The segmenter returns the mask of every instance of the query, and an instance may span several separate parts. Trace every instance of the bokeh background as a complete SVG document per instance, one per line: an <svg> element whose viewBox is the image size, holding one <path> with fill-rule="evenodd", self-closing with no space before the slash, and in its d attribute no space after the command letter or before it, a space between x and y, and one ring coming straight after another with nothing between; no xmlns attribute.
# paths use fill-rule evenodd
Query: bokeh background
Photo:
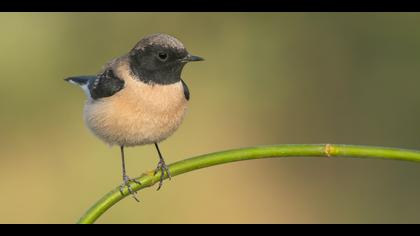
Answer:
<svg viewBox="0 0 420 236"><path fill-rule="evenodd" d="M97 139L83 126L82 113L85 97L80 89L62 81L66 76L96 73L106 61L127 52L141 38L149 33L163 32L176 36L186 45L190 52L204 57L206 61L185 66L183 77L191 90L190 108L182 127L160 147L169 163L189 157L210 152L255 145L297 143L346 143L420 149L420 14L412 13L0 13L0 65L0 223L74 223L96 200L121 182L119 149L109 147ZM420 223L420 165L415 163L379 160L308 158L301 157L248 161L214 167L182 175L165 184L162 190L146 189L141 192L141 204L129 198L119 203L99 219L98 223ZM157 158L153 145L127 149L128 174L134 177L156 166Z"/></svg>

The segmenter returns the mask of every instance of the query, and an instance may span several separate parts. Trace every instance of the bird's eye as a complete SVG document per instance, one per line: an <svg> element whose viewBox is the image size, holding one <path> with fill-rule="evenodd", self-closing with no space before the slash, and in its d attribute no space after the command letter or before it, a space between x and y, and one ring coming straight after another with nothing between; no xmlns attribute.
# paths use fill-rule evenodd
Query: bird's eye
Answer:
<svg viewBox="0 0 420 236"><path fill-rule="evenodd" d="M168 54L164 52L160 52L159 54L158 52L158 58L162 61L166 61L168 57Z"/></svg>

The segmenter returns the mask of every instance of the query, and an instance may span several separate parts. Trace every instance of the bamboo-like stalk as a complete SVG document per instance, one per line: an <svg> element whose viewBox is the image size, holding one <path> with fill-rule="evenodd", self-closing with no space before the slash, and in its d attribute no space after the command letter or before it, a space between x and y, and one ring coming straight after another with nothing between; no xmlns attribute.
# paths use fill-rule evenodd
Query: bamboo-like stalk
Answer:
<svg viewBox="0 0 420 236"><path fill-rule="evenodd" d="M347 145L320 144L299 144L295 145L285 145L267 146L251 147L206 154L177 162L169 166L172 177L195 170L225 163L246 160L281 157L296 157L300 156L305 157L344 157L367 158L384 159L410 161L420 162L420 151L393 148ZM79 224L88 224L93 223L103 214L115 204L129 195L127 188L121 195L118 187L105 195L88 210L78 221ZM159 181L161 173L154 175L152 172L145 174L135 179L142 183L141 185L134 183L131 184L132 189L135 191L152 186Z"/></svg>

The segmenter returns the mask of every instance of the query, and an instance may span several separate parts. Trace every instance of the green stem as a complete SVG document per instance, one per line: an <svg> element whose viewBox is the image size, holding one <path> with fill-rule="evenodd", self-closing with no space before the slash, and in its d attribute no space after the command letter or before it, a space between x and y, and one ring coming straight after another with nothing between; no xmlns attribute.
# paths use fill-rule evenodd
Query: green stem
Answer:
<svg viewBox="0 0 420 236"><path fill-rule="evenodd" d="M321 144L317 144L311 145L304 144L300 145L286 145L266 146L252 147L225 151L207 154L195 157L174 163L169 166L172 177L195 170L220 164L244 160L268 158L281 157L296 157L300 156L313 157L331 157L335 156L344 157L369 158L398 160L411 161L416 161L420 162L420 151L391 148L347 145ZM78 222L80 224L87 224L94 223L98 218L115 204L124 198L129 194L126 188L122 195L118 187L105 195L97 202L82 216ZM153 171L142 176L136 179L142 183L142 186L135 183L131 184L132 189L136 191L145 188L152 186L160 180L160 173L153 175Z"/></svg>

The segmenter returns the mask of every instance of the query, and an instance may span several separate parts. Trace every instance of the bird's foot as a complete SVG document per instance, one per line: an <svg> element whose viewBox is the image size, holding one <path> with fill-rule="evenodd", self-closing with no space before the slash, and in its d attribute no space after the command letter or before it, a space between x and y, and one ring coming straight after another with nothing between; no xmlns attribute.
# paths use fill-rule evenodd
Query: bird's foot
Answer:
<svg viewBox="0 0 420 236"><path fill-rule="evenodd" d="M131 182L137 183L137 184L141 185L141 184L138 180L129 178L127 175L124 175L123 178L123 183L120 187L119 189L122 195L124 195L123 192L124 192L124 188L127 187L128 189L129 194L138 202L139 202L139 199L137 197L137 191L134 191L131 186L130 183Z"/></svg>
<svg viewBox="0 0 420 236"><path fill-rule="evenodd" d="M170 181L171 179L171 175L168 167L163 159L160 159L160 160L156 169L155 170L154 175L155 175L159 172L161 172L161 174L158 189L157 187L157 192L162 187L164 178L166 173Z"/></svg>

